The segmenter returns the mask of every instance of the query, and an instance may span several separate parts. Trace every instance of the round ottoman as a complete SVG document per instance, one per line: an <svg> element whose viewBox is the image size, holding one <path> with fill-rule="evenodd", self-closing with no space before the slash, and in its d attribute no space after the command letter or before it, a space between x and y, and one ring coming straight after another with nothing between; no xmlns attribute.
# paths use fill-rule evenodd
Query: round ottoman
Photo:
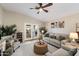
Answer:
<svg viewBox="0 0 79 59"><path fill-rule="evenodd" d="M38 43L40 42L36 42L34 45L34 51L36 54L43 55L47 52L48 52L48 47L46 43L40 44Z"/></svg>

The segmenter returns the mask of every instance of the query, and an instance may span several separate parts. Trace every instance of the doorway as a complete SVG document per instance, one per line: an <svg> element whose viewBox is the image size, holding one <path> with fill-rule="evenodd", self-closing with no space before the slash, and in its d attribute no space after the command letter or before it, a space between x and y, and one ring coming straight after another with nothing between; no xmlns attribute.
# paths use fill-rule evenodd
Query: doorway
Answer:
<svg viewBox="0 0 79 59"><path fill-rule="evenodd" d="M29 24L25 23L24 27L25 39L26 40L32 40L37 38L39 34L39 29L38 25L34 24Z"/></svg>

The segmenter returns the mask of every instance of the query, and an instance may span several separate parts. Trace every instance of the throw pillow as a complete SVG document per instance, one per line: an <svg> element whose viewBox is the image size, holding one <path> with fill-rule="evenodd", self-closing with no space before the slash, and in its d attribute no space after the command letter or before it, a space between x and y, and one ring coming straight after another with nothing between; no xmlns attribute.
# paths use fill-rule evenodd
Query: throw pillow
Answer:
<svg viewBox="0 0 79 59"><path fill-rule="evenodd" d="M52 35L50 35L50 38L55 39L56 39L56 36Z"/></svg>
<svg viewBox="0 0 79 59"><path fill-rule="evenodd" d="M46 32L45 37L49 37L49 33L47 33Z"/></svg>
<svg viewBox="0 0 79 59"><path fill-rule="evenodd" d="M59 36L59 41L64 40L66 38L63 36Z"/></svg>

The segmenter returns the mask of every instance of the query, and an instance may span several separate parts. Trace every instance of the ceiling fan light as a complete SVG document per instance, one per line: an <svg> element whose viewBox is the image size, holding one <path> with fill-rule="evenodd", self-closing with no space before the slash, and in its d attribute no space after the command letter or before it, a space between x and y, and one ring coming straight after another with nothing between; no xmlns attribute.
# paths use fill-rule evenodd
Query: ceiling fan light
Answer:
<svg viewBox="0 0 79 59"><path fill-rule="evenodd" d="M41 7L39 10L40 12L44 10L42 9Z"/></svg>

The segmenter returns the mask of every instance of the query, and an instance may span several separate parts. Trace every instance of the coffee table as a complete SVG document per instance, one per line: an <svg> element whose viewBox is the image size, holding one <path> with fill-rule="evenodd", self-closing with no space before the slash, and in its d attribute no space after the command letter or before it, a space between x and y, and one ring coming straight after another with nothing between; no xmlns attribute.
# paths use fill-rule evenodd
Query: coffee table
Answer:
<svg viewBox="0 0 79 59"><path fill-rule="evenodd" d="M39 42L36 42L34 45L34 51L36 54L43 55L47 52L48 52L48 46L44 41L41 45Z"/></svg>

